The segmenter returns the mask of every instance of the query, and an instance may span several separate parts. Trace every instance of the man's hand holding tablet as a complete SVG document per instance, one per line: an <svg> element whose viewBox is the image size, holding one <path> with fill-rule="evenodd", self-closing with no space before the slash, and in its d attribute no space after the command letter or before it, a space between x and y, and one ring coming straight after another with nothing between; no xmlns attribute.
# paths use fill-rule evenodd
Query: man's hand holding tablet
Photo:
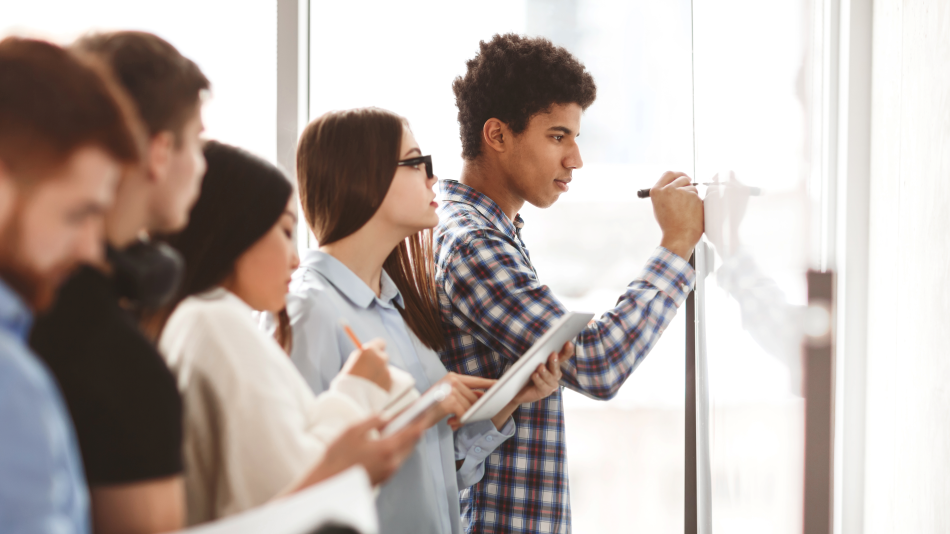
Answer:
<svg viewBox="0 0 950 534"><path fill-rule="evenodd" d="M549 330L537 340L529 350L510 366L495 386L485 393L459 421L463 424L482 420L491 419L497 429L515 411L520 404L537 401L556 391L561 375L560 365L574 353L574 346L570 343L594 316L590 313L569 312L554 322ZM559 348L560 352L555 355L550 352ZM537 365L547 361L547 365Z"/></svg>
<svg viewBox="0 0 950 534"><path fill-rule="evenodd" d="M532 403L545 398L554 393L560 386L559 382L562 376L561 365L574 355L575 346L570 342L566 342L558 353L551 353L545 365L539 365L531 376L531 380L523 387L509 404L491 419L498 430L513 412L522 404Z"/></svg>
<svg viewBox="0 0 950 534"><path fill-rule="evenodd" d="M458 374L450 372L442 379L409 407L392 419L388 425L386 435L399 429L409 422L425 415L429 416L427 426L434 425L448 414L452 416L447 422L454 431L461 426L459 419L484 394L484 390L494 385L498 380ZM551 353L546 363L538 366L529 381L506 407L493 417L492 421L496 428L500 429L518 406L522 404L535 402L547 397L557 390L562 373L560 365L574 354L574 347L572 343L566 342L559 353Z"/></svg>

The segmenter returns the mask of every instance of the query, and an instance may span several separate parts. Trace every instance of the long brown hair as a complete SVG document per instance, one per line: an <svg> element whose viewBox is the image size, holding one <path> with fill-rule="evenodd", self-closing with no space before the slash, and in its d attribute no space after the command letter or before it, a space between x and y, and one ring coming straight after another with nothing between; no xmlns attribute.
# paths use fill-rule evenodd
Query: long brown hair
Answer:
<svg viewBox="0 0 950 534"><path fill-rule="evenodd" d="M329 244L353 234L369 221L383 202L396 171L404 128L408 127L403 118L391 112L377 108L361 108L344 111L329 112L311 122L301 135L297 152L297 171L298 185L304 214L319 243ZM389 254L383 266L401 293L406 308L399 310L406 323L424 344L435 351L443 347L444 339L437 301L432 230L428 229L408 237Z"/></svg>

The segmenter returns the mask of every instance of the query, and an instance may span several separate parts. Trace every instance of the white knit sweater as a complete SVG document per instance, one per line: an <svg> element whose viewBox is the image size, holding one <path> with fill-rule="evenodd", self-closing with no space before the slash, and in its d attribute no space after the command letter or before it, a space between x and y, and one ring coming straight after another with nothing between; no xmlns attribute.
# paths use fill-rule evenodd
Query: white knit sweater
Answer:
<svg viewBox="0 0 950 534"><path fill-rule="evenodd" d="M184 456L189 525L227 516L265 503L298 482L321 460L329 444L350 426L378 412L392 400L390 394L369 381L341 373L326 392L316 397L286 354L274 340L259 329L252 318L252 310L237 296L221 288L184 300L171 315L159 340L159 349L177 378L184 405ZM399 386L413 379L406 373L392 367L393 392L406 390ZM419 396L413 390L400 405Z"/></svg>

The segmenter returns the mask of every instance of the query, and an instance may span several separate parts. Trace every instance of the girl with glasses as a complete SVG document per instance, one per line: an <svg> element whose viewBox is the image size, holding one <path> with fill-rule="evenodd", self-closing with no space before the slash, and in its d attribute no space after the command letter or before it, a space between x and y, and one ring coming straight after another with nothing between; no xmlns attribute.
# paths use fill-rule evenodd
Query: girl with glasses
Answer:
<svg viewBox="0 0 950 534"><path fill-rule="evenodd" d="M451 384L452 392L427 418L432 424L405 463L381 489L377 502L382 532L403 532L452 534L461 532L458 491L477 482L484 474L484 461L516 431L511 415L519 404L542 399L557 389L560 372L556 354L535 372L532 382L494 419L460 426L458 420L494 380L448 373L436 353L444 343L434 282L434 266L431 229L438 223L431 158L422 153L405 119L383 109L367 108L328 113L310 123L300 138L297 155L297 177L304 213L320 249L307 251L293 279L287 309L292 326L293 340L292 359L315 392L327 391L355 344L339 325L342 317L360 338L378 337L385 340L390 364L411 374L418 390L424 391L441 383Z"/></svg>

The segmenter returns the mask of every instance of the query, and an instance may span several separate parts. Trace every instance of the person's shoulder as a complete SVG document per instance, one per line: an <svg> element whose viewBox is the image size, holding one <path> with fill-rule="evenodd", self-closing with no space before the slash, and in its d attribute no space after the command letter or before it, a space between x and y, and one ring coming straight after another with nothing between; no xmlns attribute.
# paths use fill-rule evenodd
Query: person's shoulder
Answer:
<svg viewBox="0 0 950 534"><path fill-rule="evenodd" d="M252 316L252 310L235 295L222 289L217 289L203 294L190 297L181 302L170 317L159 339L159 349L168 364L179 378L179 386L181 386L181 373L187 368L203 374L209 374L226 381L242 374L247 363L259 360L256 356L269 351L282 351L277 343L258 327Z"/></svg>
<svg viewBox="0 0 950 534"><path fill-rule="evenodd" d="M73 354L77 349L81 351L85 345L103 337L101 330L114 322L120 307L111 282L105 274L90 266L81 266L63 283L51 308L37 317L30 335L31 343L44 359L60 356L60 352L67 351Z"/></svg>
<svg viewBox="0 0 950 534"><path fill-rule="evenodd" d="M82 265L76 269L64 282L60 288L59 293L60 296L67 295L78 297L108 297L117 298L114 281L111 277L99 269L89 265Z"/></svg>
<svg viewBox="0 0 950 534"><path fill-rule="evenodd" d="M40 317L40 323L45 315L51 318L58 318L60 323L65 322L74 322L78 319L87 321L101 317L103 310L119 309L118 299L113 280L107 275L98 269L84 264L78 268L67 278L58 291L57 298L49 312Z"/></svg>
<svg viewBox="0 0 950 534"><path fill-rule="evenodd" d="M445 271L460 268L459 262L467 262L474 258L481 258L487 255L496 259L500 254L515 254L517 250L510 237L494 226L472 207L468 210L460 211L458 216L441 220L435 236L435 249L437 278L444 275Z"/></svg>
<svg viewBox="0 0 950 534"><path fill-rule="evenodd" d="M436 229L436 234L462 234L491 229L492 225L475 207L465 202L447 201L442 206L440 210L440 219Z"/></svg>
<svg viewBox="0 0 950 534"><path fill-rule="evenodd" d="M301 269L294 276L290 289L286 298L288 315L292 325L305 321L309 318L316 317L339 316L339 308L341 296L335 286L318 273L311 270Z"/></svg>
<svg viewBox="0 0 950 534"><path fill-rule="evenodd" d="M20 340L4 330L0 330L0 393L11 398L16 398L17 402L27 406L32 403L31 398L42 397L56 388L54 380L49 370L38 357L31 352Z"/></svg>
<svg viewBox="0 0 950 534"><path fill-rule="evenodd" d="M292 298L298 300L310 303L318 303L329 298L326 292L335 290L325 277L315 270L307 267L300 267L293 275L288 294L288 299Z"/></svg>
<svg viewBox="0 0 950 534"><path fill-rule="evenodd" d="M182 351L188 352L192 348L207 343L213 346L226 345L239 342L244 343L256 341L255 332L266 337L259 329L252 316L252 310L235 295L223 289L219 288L201 294L188 297L179 304L169 318L160 337L159 348L167 360L174 353Z"/></svg>
<svg viewBox="0 0 950 534"><path fill-rule="evenodd" d="M440 221L434 231L434 237L437 260L457 254L461 250L481 247L486 242L507 241L506 236L472 206L461 202L454 202L446 204L440 215Z"/></svg>
<svg viewBox="0 0 950 534"><path fill-rule="evenodd" d="M133 317L122 309L111 318L90 328L86 335L70 337L65 334L54 343L36 342L34 346L56 379L63 396L74 416L87 414L92 418L101 418L104 411L115 408L124 409L123 404L135 405L140 399L150 406L166 401L178 392L174 379L155 344L149 341L138 327Z"/></svg>
<svg viewBox="0 0 950 534"><path fill-rule="evenodd" d="M0 331L0 426L12 437L18 436L24 440L49 438L48 432L51 424L66 424L67 420L64 409L55 380L44 364L24 346L10 345L8 333Z"/></svg>
<svg viewBox="0 0 950 534"><path fill-rule="evenodd" d="M221 288L188 297L177 306L168 321L169 325L173 323L203 327L216 324L227 325L234 323L253 325L252 310L235 295Z"/></svg>

